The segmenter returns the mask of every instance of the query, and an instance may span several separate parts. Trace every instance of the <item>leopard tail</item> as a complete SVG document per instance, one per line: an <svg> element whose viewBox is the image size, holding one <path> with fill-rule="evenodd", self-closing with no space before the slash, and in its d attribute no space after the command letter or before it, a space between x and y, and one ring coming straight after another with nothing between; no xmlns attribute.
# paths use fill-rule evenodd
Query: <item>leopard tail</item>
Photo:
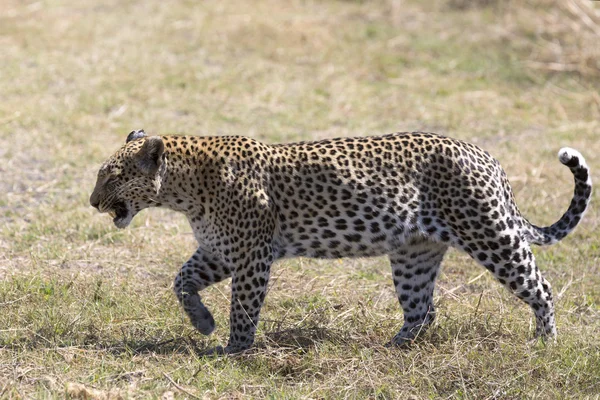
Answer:
<svg viewBox="0 0 600 400"><path fill-rule="evenodd" d="M576 150L569 148L562 148L558 154L560 162L569 168L574 176L575 185L574 194L570 204L567 210L559 220L550 226L546 227L539 227L530 223L525 219L524 233L526 238L530 243L538 245L548 245L553 244L559 241L569 234L578 224L583 216L590 202L592 191L592 183L589 169L583 156Z"/></svg>

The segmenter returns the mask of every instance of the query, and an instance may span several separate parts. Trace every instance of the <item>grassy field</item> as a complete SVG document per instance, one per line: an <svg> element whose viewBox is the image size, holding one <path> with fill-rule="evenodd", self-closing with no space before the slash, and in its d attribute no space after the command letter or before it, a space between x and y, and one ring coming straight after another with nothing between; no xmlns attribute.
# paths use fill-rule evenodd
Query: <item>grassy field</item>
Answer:
<svg viewBox="0 0 600 400"><path fill-rule="evenodd" d="M403 324L386 259L319 261L307 259L289 260L275 265L254 352L216 359L199 357L198 350L225 342L228 334L228 281L204 292L218 325L214 335L205 338L192 329L172 293L172 279L196 246L184 217L165 210L142 211L129 229L120 231L87 204L100 163L121 145L130 130L144 128L148 133L242 134L271 143L298 140L419 130L433 131L471 141L492 152L506 168L522 212L537 225L551 224L565 211L572 195L572 177L555 156L561 146L572 146L586 155L595 182L600 182L600 19L585 1L439 1L229 0L212 2L143 0L3 0L0 9L0 398L267 398L509 398L598 398L600 391L600 255L598 194L577 231L552 248L534 248L539 265L555 290L559 336L556 344L531 343L534 327L532 313L463 253L449 251L434 299L439 313L434 326L408 350L382 347Z"/></svg>

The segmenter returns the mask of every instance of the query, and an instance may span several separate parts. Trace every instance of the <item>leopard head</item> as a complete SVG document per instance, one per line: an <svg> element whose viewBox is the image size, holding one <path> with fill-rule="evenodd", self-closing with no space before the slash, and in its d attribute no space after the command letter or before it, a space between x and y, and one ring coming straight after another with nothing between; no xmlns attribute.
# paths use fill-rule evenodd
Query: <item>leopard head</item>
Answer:
<svg viewBox="0 0 600 400"><path fill-rule="evenodd" d="M162 180L165 170L164 145L162 139L157 136L148 137L142 129L129 133L125 145L103 163L98 173L96 184L90 199L90 204L100 212L110 214L116 227L121 228L127 227L138 212L148 207L161 205L158 199Z"/></svg>

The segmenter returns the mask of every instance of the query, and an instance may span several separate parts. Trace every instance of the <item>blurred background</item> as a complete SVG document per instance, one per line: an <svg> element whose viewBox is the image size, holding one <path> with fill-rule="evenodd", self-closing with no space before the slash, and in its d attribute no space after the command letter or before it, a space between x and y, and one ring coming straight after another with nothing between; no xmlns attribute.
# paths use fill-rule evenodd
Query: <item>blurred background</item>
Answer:
<svg viewBox="0 0 600 400"><path fill-rule="evenodd" d="M228 309L226 284L207 294L220 327L216 338L206 339L193 332L181 315L170 288L175 272L194 250L195 242L183 217L163 210L143 211L128 230L116 231L109 218L98 214L87 204L100 163L122 145L129 131L142 128L151 134L247 135L268 143L422 130L437 132L476 143L499 159L510 177L521 210L535 224L546 225L558 220L572 196L572 176L555 158L559 147L572 146L586 155L594 181L600 181L600 3L586 0L442 0L428 3L415 0L240 0L236 1L152 0L1 0L0 9L0 280L0 372L0 395L57 393L70 380L105 388L127 388L161 394L177 382L196 396L266 396L265 379L281 393L300 393L306 397L395 395L400 389L418 396L484 396L493 388L509 397L559 393L560 386L570 384L581 396L598 392L598 343L600 288L597 195L580 228L560 245L537 253L541 268L564 298L557 303L559 330L573 341L541 356L521 347L519 353L501 353L523 367L512 381L501 373L510 366L484 352L469 360L456 355L456 342L464 330L491 339L491 353L530 337L529 312L462 254L449 253L437 300L446 314L430 342L435 344L442 378L428 378L432 365L407 362L411 354L367 356L366 367L347 370L359 357L347 347L385 343L402 323L385 260L284 261L264 311L263 364L222 365L194 376L193 349L226 339ZM336 334L305 334L312 350L314 335L345 352L313 354L310 362L287 351L278 333L311 328L304 316L310 308L315 325ZM391 357L397 360L403 378L394 380L384 365ZM488 311L492 320L463 319L466 310ZM530 373L544 363L557 368L554 376ZM236 378L249 370L257 380L250 383ZM366 369L373 371L370 382L357 386ZM471 367L471 381L466 381L461 367ZM110 379L133 371L137 373L126 379ZM331 338L352 332L342 343ZM539 392L550 379L552 390ZM91 348L87 361L77 357ZM371 303L366 312L356 303Z"/></svg>

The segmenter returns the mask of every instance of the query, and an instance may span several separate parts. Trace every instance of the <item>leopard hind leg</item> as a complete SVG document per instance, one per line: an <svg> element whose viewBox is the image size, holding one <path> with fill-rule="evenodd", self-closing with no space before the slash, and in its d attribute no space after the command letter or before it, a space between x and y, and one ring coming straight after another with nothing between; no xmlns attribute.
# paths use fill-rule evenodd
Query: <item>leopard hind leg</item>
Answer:
<svg viewBox="0 0 600 400"><path fill-rule="evenodd" d="M547 280L542 275L537 266L534 255L528 243L517 230L507 230L493 234L483 240L465 242L462 247L468 254L492 273L497 280L517 297L530 306L536 318L536 337L540 336L543 338L556 336L555 312L551 287Z"/></svg>
<svg viewBox="0 0 600 400"><path fill-rule="evenodd" d="M443 257L448 248L446 244L423 239L415 239L404 244L389 255L391 264L395 289L404 314L404 325L391 341L389 345L403 345L414 340L419 334L425 331L435 318L435 311L433 303L433 295L435 283Z"/></svg>

